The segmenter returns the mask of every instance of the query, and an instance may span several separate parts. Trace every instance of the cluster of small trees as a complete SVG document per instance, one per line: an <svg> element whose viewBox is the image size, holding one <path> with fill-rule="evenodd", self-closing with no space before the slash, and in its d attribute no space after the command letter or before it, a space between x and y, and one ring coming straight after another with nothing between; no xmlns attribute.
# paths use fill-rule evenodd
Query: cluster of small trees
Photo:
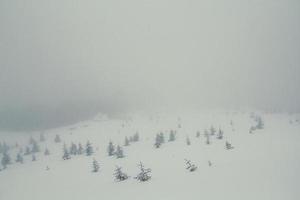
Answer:
<svg viewBox="0 0 300 200"><path fill-rule="evenodd" d="M124 146L129 146L130 144L131 143L138 142L140 139L139 133L137 132L132 136L131 136L128 138L127 136L125 137Z"/></svg>
<svg viewBox="0 0 300 200"><path fill-rule="evenodd" d="M71 145L68 149L65 143L63 149L63 154L62 158L65 160L71 159L71 155L81 155L85 153L88 156L92 155L94 152L94 150L92 145L88 140L85 147L85 150L82 146L80 142L77 146L75 143L71 143Z"/></svg>
<svg viewBox="0 0 300 200"><path fill-rule="evenodd" d="M147 168L145 168L141 161L139 165L139 167L140 171L136 177L133 177L139 181L143 182L147 181L151 178L150 171L151 173L151 169ZM123 172L121 167L117 166L113 174L115 178L115 181L123 181L128 179L130 177L125 173ZM100 168L98 161L97 162L94 158L93 160L92 167L92 172L98 172Z"/></svg>
<svg viewBox="0 0 300 200"><path fill-rule="evenodd" d="M116 148L112 141L110 141L108 146L107 149L108 156L114 156L115 154L116 158L123 158L124 156L123 148L119 145L118 144Z"/></svg>

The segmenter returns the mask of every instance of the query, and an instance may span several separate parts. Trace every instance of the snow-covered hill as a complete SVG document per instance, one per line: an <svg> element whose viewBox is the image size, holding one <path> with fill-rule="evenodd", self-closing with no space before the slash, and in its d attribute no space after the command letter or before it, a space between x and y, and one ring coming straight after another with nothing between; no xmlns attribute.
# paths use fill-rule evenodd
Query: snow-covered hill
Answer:
<svg viewBox="0 0 300 200"><path fill-rule="evenodd" d="M7 168L0 171L0 200L52 200L56 199L71 200L128 199L132 200L139 199L147 200L190 199L197 200L201 199L258 200L280 200L284 199L293 200L300 199L300 192L298 188L300 184L300 129L299 116L294 115L259 113L264 122L264 128L249 133L250 126L256 126L255 115L248 112L207 112L170 115L158 113L148 116L140 114L132 114L120 119L111 119L100 115L91 120L81 122L71 126L44 131L45 141L39 142L40 132L28 133L0 133L0 141L4 141L12 147L8 152L12 162ZM63 152L64 142L69 149L71 143L80 144L85 148L87 141L91 142L94 152L91 156L81 155L71 155L71 159L63 160ZM32 155L23 155L24 164L14 162L21 148L25 151L30 135L37 141L41 151L35 154L37 160L32 162ZM140 171L138 165L141 161L148 168L152 168L150 181L140 182L135 178ZM115 145L121 145L125 155L124 159L108 155L106 151L110 140ZM114 172L118 165L130 177L122 182L115 181ZM154 146L156 134L163 132L166 141L158 149ZM136 142L130 142L130 146L124 146L125 136L129 138L138 132L140 139ZM189 160L198 167L194 172L187 171L185 159ZM177 132L175 141L168 142L171 129ZM93 159L98 161L100 168L98 172L93 172ZM218 129L224 130L224 139L217 139ZM209 132L210 144L206 143L205 129ZM226 140L235 148L227 150L225 144ZM57 134L61 137L61 143L55 143L54 139ZM215 135L211 135L210 129L212 125L216 130ZM51 154L45 157L44 152L47 147ZM187 145L186 141L187 137L191 140L191 145ZM200 136L196 137L199 130Z"/></svg>

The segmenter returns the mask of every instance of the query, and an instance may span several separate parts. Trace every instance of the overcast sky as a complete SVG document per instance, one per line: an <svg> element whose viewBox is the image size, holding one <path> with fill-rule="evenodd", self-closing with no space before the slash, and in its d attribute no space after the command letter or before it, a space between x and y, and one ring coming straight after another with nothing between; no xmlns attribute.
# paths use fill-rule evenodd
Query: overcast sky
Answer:
<svg viewBox="0 0 300 200"><path fill-rule="evenodd" d="M294 0L137 0L89 0L85 1L63 0L42 1L38 0L0 0L0 129L19 129L51 127L83 119L97 112L122 112L146 108L177 107L218 107L233 108L247 106L265 109L300 111L300 0Z"/></svg>

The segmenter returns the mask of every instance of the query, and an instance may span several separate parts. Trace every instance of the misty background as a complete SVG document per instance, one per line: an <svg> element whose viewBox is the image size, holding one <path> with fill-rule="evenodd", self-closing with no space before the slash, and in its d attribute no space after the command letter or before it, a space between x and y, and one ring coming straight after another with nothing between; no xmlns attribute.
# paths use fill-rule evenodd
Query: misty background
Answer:
<svg viewBox="0 0 300 200"><path fill-rule="evenodd" d="M0 130L26 130L50 128L82 120L101 112L110 114L145 109L176 108L228 108L251 107L259 109L294 112L300 112L300 1L296 0L218 0L113 0L90 0L86 1L62 0L41 1L37 0L0 0Z"/></svg>

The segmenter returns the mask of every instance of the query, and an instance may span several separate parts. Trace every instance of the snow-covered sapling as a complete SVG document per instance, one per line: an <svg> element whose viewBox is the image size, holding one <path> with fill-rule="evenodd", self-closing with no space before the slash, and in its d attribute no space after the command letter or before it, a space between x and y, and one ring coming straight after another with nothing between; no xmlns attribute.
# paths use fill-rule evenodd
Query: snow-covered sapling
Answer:
<svg viewBox="0 0 300 200"><path fill-rule="evenodd" d="M145 168L142 163L141 161L139 165L138 165L140 169L140 173L134 178L142 182L148 181L151 177L151 175L149 174L151 171L151 169L149 168Z"/></svg>
<svg viewBox="0 0 300 200"><path fill-rule="evenodd" d="M44 154L46 156L50 155L50 152L48 148L46 148Z"/></svg>
<svg viewBox="0 0 300 200"><path fill-rule="evenodd" d="M233 149L234 148L227 140L225 145L227 150Z"/></svg>
<svg viewBox="0 0 300 200"><path fill-rule="evenodd" d="M107 148L107 152L109 156L113 156L115 153L115 147L112 142L113 141L110 141L108 147Z"/></svg>
<svg viewBox="0 0 300 200"><path fill-rule="evenodd" d="M35 153L40 152L40 148L37 142L37 141L34 140L32 144L32 153Z"/></svg>
<svg viewBox="0 0 300 200"><path fill-rule="evenodd" d="M171 129L169 136L169 141L168 139L169 142L174 141L175 141L176 137L175 139L175 132L172 130Z"/></svg>
<svg viewBox="0 0 300 200"><path fill-rule="evenodd" d="M263 129L264 127L264 123L261 117L258 116L256 119L257 125L256 124L256 129Z"/></svg>
<svg viewBox="0 0 300 200"><path fill-rule="evenodd" d="M124 146L129 146L130 144L130 142L127 136L125 138Z"/></svg>
<svg viewBox="0 0 300 200"><path fill-rule="evenodd" d="M36 161L37 160L35 154L32 154L32 161Z"/></svg>
<svg viewBox="0 0 300 200"><path fill-rule="evenodd" d="M194 164L192 164L190 160L185 159L187 167L185 168L191 172L195 171L197 168L198 167Z"/></svg>
<svg viewBox="0 0 300 200"><path fill-rule="evenodd" d="M77 149L77 145L73 143L72 142L70 149L70 154L72 155L76 155L78 151Z"/></svg>
<svg viewBox="0 0 300 200"><path fill-rule="evenodd" d="M139 134L140 133L136 132L133 137L133 142L138 142L140 139Z"/></svg>
<svg viewBox="0 0 300 200"><path fill-rule="evenodd" d="M115 173L114 172L115 180L118 181L123 181L127 179L128 179L128 175L123 172L122 173L121 167L116 166Z"/></svg>
<svg viewBox="0 0 300 200"><path fill-rule="evenodd" d="M157 133L155 140L154 146L157 148L159 148L161 145L162 144L160 135L158 134Z"/></svg>
<svg viewBox="0 0 300 200"><path fill-rule="evenodd" d="M16 162L23 163L23 158L21 154L19 152L17 155Z"/></svg>
<svg viewBox="0 0 300 200"><path fill-rule="evenodd" d="M63 157L62 155L63 160L67 160L71 158L70 154L65 144L64 143L63 153Z"/></svg>
<svg viewBox="0 0 300 200"><path fill-rule="evenodd" d="M56 135L54 140L56 144L57 143L60 143L61 141L60 136L58 135Z"/></svg>
<svg viewBox="0 0 300 200"><path fill-rule="evenodd" d="M31 154L30 146L29 148L27 145L25 151L24 155L28 155Z"/></svg>
<svg viewBox="0 0 300 200"><path fill-rule="evenodd" d="M35 139L31 136L30 135L29 144L32 145L35 141Z"/></svg>
<svg viewBox="0 0 300 200"><path fill-rule="evenodd" d="M186 140L186 144L189 145L191 145L191 142L188 136L187 136Z"/></svg>
<svg viewBox="0 0 300 200"><path fill-rule="evenodd" d="M252 134L256 129L256 127L255 126L251 126L249 130L250 131L248 132Z"/></svg>
<svg viewBox="0 0 300 200"><path fill-rule="evenodd" d="M165 138L163 132L162 131L159 135L161 144L162 143L165 143Z"/></svg>
<svg viewBox="0 0 300 200"><path fill-rule="evenodd" d="M98 162L96 161L98 160L93 159L93 170L91 171L96 172L98 172L100 167Z"/></svg>
<svg viewBox="0 0 300 200"><path fill-rule="evenodd" d="M84 153L84 150L81 143L79 143L78 146L77 150L77 154L80 155Z"/></svg>
<svg viewBox="0 0 300 200"><path fill-rule="evenodd" d="M223 136L224 132L219 128L217 136L217 139L223 139Z"/></svg>
<svg viewBox="0 0 300 200"><path fill-rule="evenodd" d="M115 154L117 158L123 158L124 156L123 150L122 147L121 148L118 144Z"/></svg>
<svg viewBox="0 0 300 200"><path fill-rule="evenodd" d="M211 161L209 159L208 161L208 166L211 167L212 165Z"/></svg>
<svg viewBox="0 0 300 200"><path fill-rule="evenodd" d="M90 142L88 141L86 145L86 155L89 156L93 154L94 153L93 148Z"/></svg>
<svg viewBox="0 0 300 200"><path fill-rule="evenodd" d="M197 131L196 133L196 137L199 138L200 136L200 131Z"/></svg>
<svg viewBox="0 0 300 200"><path fill-rule="evenodd" d="M1 163L4 169L5 168L6 168L8 164L11 164L11 159L8 153L9 152L4 151L6 152L3 152L3 157L2 155Z"/></svg>
<svg viewBox="0 0 300 200"><path fill-rule="evenodd" d="M210 133L212 136L215 135L216 131L216 129L212 126L211 125L210 132Z"/></svg>
<svg viewBox="0 0 300 200"><path fill-rule="evenodd" d="M210 134L209 133L205 128L204 135L206 139L206 144L210 144Z"/></svg>

